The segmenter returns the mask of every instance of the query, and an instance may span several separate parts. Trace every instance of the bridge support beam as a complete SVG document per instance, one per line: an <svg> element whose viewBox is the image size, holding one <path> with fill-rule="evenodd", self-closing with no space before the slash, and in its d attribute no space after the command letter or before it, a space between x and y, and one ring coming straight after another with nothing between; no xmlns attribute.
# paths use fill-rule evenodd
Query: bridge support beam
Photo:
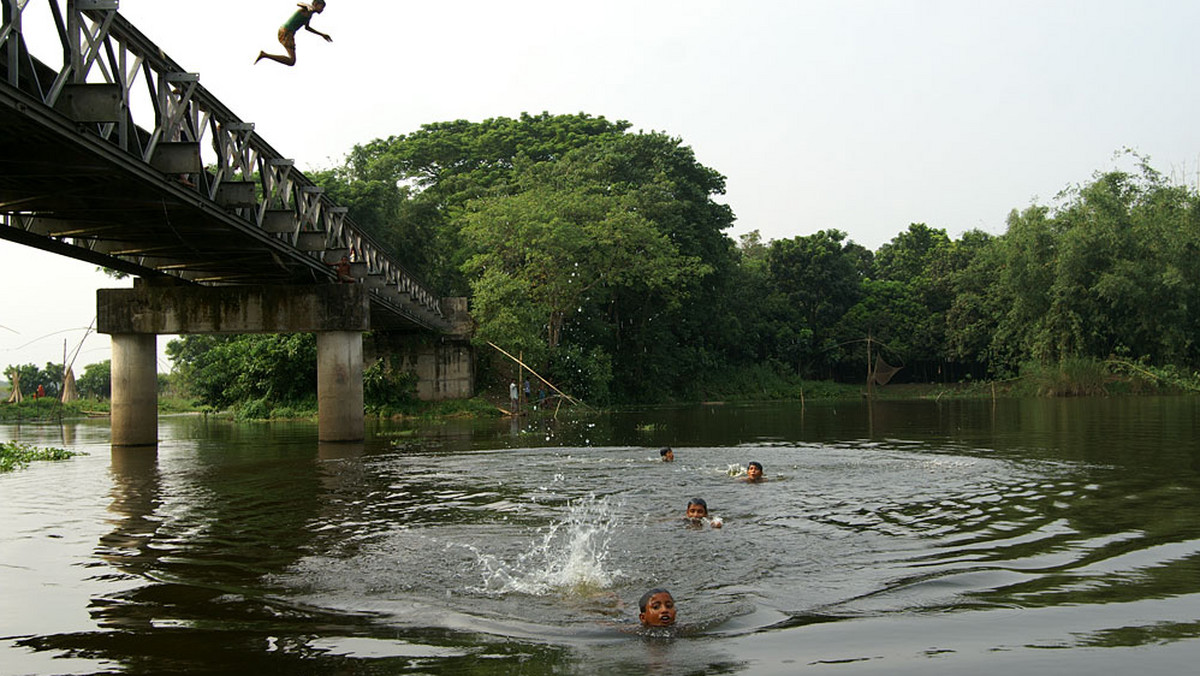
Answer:
<svg viewBox="0 0 1200 676"><path fill-rule="evenodd" d="M115 334L111 336L112 342L111 379L112 390L111 407L112 445L120 447L129 446L153 446L157 444L157 399L156 336L152 334Z"/></svg>
<svg viewBox="0 0 1200 676"><path fill-rule="evenodd" d="M319 419L319 442L361 441L364 436L364 395L362 375L363 369L363 341L361 332L342 331L317 333L317 375Z"/></svg>
<svg viewBox="0 0 1200 676"><path fill-rule="evenodd" d="M97 291L97 331L112 336L112 445L152 445L157 442L156 335L163 334L222 333L317 333L318 342L319 437L321 441L361 441L365 435L362 372L362 332L369 330L369 300L364 285L338 284L277 287L233 287L151 286L140 281L131 289L101 289Z"/></svg>

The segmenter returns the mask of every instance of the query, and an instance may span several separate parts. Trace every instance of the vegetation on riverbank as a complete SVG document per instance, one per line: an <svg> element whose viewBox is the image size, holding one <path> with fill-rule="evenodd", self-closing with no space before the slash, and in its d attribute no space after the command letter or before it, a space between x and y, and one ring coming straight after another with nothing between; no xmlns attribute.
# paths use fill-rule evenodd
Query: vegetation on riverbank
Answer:
<svg viewBox="0 0 1200 676"><path fill-rule="evenodd" d="M719 201L726 180L679 139L660 132L631 132L632 124L589 115L541 115L428 124L413 133L356 145L342 166L312 176L373 239L406 257L405 266L444 296L466 296L476 325L477 390L506 406L508 383L522 376L520 367L491 349L499 345L569 395L597 407L695 401L863 396L869 374L887 374L873 396L892 397L904 387L933 386L937 396L1056 396L1200 392L1200 191L1168 180L1134 152L1118 153L1114 168L1061 191L1052 202L1012 210L1001 235L970 229L955 240L943 229L913 222L873 252L836 230L815 230L797 206L797 230L811 233L767 242L754 230L735 241L724 232L734 224L733 209ZM175 368L171 382L205 409L250 419L312 416L316 410L316 346L312 335L184 336L166 346ZM369 415L420 415L411 375L382 361L364 370L364 401Z"/></svg>
<svg viewBox="0 0 1200 676"><path fill-rule="evenodd" d="M110 415L111 401L106 398L93 398L77 399L66 403L47 397L37 399L27 398L19 403L0 403L0 422L36 422L95 417L106 417ZM203 411L204 407L189 399L168 395L163 395L158 398L158 408L160 413L182 413Z"/></svg>
<svg viewBox="0 0 1200 676"><path fill-rule="evenodd" d="M1019 376L1000 380L966 380L955 383L893 383L868 389L864 383L843 383L786 377L760 366L717 375L709 383L697 385L696 392L705 396L672 399L670 403L683 404L709 401L736 402L792 400L801 402L860 399L867 396L882 400L1020 397L1171 395L1200 393L1200 373L1184 374L1172 367L1158 368L1132 361L1113 358L1106 360L1072 359L1050 367L1032 361L1022 366ZM503 416L509 405L506 393L468 399L427 402L408 396L367 404L367 416L382 419L418 418L487 417ZM316 419L317 403L313 398L297 403L274 405L262 398L217 409L179 397L159 397L159 413L201 412L240 421ZM78 400L65 404L46 398L0 405L0 422L46 421L109 415L109 400Z"/></svg>
<svg viewBox="0 0 1200 676"><path fill-rule="evenodd" d="M62 460L81 455L83 453L57 448L41 448L17 442L0 442L0 472L7 472L27 466L30 462Z"/></svg>
<svg viewBox="0 0 1200 676"><path fill-rule="evenodd" d="M755 230L734 241L723 232L733 224L733 210L715 199L724 192L724 177L702 164L681 140L660 133L632 132L630 124L589 115L540 115L428 124L411 134L376 140L353 149L343 166L316 178L374 237L411 257L409 268L447 295L468 295L480 350L480 382L485 390L503 392L518 368L484 346L498 344L567 392L594 405L718 399L734 396L795 396L799 381L865 382L867 371L900 367L892 383L939 383L948 388L983 381L1009 382L1044 395L1116 392L1124 387L1187 390L1200 361L1200 265L1200 196L1193 187L1171 182L1131 150L1114 155L1114 168L1060 191L1051 203L1012 210L1002 236L970 229L954 240L945 230L914 222L874 252L848 239L847 233L796 223L806 235L764 242Z"/></svg>

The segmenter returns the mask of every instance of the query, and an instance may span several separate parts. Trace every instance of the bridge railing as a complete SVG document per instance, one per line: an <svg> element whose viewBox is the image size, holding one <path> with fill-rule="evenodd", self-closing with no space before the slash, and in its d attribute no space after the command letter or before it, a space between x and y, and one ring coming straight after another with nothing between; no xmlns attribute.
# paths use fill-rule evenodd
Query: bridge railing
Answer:
<svg viewBox="0 0 1200 676"><path fill-rule="evenodd" d="M254 124L241 119L199 83L199 74L185 70L118 13L119 0L21 0L0 0L4 15L0 27L0 78L73 120L77 125L162 173L164 180L177 181L245 221L328 265L350 255L355 275L372 287L372 295L410 315L411 309L436 322L444 318L439 299L347 217L347 208L336 205L288 159L275 150L256 131ZM48 46L37 57L29 44L41 38Z"/></svg>

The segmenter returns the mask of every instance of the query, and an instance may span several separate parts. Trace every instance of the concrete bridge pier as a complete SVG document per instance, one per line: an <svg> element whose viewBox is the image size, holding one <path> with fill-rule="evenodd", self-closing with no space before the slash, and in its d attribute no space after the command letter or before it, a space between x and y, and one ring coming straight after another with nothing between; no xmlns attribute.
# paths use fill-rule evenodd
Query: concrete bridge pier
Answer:
<svg viewBox="0 0 1200 676"><path fill-rule="evenodd" d="M98 332L112 336L112 446L151 445L157 444L157 393L156 340L157 334L226 333L316 333L318 338L318 372L319 438L322 442L363 441L365 425L362 373L363 346L362 332L369 330L369 302L364 285L258 286L233 287L151 286L139 280L132 289L98 289L97 294Z"/></svg>
<svg viewBox="0 0 1200 676"><path fill-rule="evenodd" d="M317 332L317 371L319 442L361 441L364 437L363 341L361 332L353 331Z"/></svg>
<svg viewBox="0 0 1200 676"><path fill-rule="evenodd" d="M112 334L111 383L112 387L111 408L112 446L153 446L157 444L157 363L156 336L152 334Z"/></svg>

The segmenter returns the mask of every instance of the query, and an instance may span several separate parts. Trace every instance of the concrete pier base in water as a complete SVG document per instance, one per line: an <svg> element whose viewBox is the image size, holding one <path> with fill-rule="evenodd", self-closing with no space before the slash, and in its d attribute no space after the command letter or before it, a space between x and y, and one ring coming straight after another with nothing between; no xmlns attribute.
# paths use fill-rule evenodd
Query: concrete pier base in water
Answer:
<svg viewBox="0 0 1200 676"><path fill-rule="evenodd" d="M361 441L364 437L364 399L362 374L363 348L362 333L353 331L317 332L317 386L318 392L319 442Z"/></svg>
<svg viewBox="0 0 1200 676"><path fill-rule="evenodd" d="M156 336L152 334L112 334L112 346L111 371L111 445L116 446L152 446L157 444L157 391Z"/></svg>

